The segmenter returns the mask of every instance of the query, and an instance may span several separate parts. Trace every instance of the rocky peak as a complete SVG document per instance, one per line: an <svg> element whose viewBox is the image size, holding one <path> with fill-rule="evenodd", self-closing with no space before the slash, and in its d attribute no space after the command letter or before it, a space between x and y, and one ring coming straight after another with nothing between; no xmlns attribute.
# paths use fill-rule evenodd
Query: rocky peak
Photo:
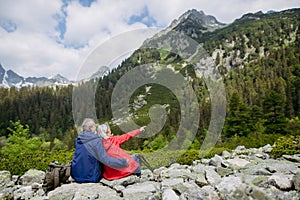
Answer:
<svg viewBox="0 0 300 200"><path fill-rule="evenodd" d="M189 10L182 15L176 20L175 20L171 23L170 28L175 29L176 29L176 27L184 25L187 21L188 22L194 23L194 25L207 26L216 26L225 25L222 23L218 22L216 18L215 17L210 15L206 15L202 10L200 11L195 10L197 9L191 9L193 10Z"/></svg>
<svg viewBox="0 0 300 200"><path fill-rule="evenodd" d="M180 32L194 39L196 39L200 37L203 33L209 31L213 31L219 28L221 28L225 26L226 25L218 21L215 17L210 15L206 15L201 9L201 11L195 10L197 9L193 9L187 11L183 14L177 19L174 20L168 27L157 34L152 38L151 39L146 41L146 43L148 42L152 42L156 40L160 37L167 34L172 31Z"/></svg>
<svg viewBox="0 0 300 200"><path fill-rule="evenodd" d="M59 74L56 75L50 78L51 79L58 83L70 83L70 81L66 78Z"/></svg>

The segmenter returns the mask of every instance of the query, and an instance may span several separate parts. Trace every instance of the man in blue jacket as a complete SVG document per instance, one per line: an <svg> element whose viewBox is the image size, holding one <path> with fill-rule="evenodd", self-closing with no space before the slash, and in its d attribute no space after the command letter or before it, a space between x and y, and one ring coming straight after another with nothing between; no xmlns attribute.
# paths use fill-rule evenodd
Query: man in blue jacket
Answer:
<svg viewBox="0 0 300 200"><path fill-rule="evenodd" d="M109 166L113 168L122 168L127 166L127 159L119 159L108 156L104 148L103 149L102 141L99 136L95 134L96 132L96 125L94 120L88 118L83 121L82 127L83 129L83 133L79 134L75 142L76 147L73 160L71 166L71 175L73 179L77 182L81 183L92 182L99 182L102 177L102 164Z"/></svg>

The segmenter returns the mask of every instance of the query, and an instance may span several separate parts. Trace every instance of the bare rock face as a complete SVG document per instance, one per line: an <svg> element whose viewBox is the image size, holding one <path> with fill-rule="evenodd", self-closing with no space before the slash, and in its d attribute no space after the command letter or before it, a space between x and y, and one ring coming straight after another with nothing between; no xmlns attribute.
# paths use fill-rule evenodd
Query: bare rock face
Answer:
<svg viewBox="0 0 300 200"><path fill-rule="evenodd" d="M157 200L202 199L206 200L233 199L300 199L300 163L297 159L298 155L286 156L277 159L273 159L268 155L271 145L267 145L258 149L247 149L242 146L238 147L232 152L225 151L220 155L216 155L210 159L195 160L191 166L175 163L168 167L163 167L155 169L153 173L147 169L142 170L142 177L130 176L118 180L110 181L103 179L98 183L86 183L82 184L74 183L65 184L46 194L42 188L42 183L45 175L44 171L30 170L19 178L13 177L9 171L0 171L0 199L33 199L37 200L60 199L74 200L85 199L114 199L118 200L145 199Z"/></svg>

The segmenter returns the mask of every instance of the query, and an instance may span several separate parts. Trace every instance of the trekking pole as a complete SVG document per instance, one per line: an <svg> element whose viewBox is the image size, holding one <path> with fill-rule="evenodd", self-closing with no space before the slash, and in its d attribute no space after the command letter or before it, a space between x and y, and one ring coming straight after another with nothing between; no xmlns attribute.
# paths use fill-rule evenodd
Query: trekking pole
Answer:
<svg viewBox="0 0 300 200"><path fill-rule="evenodd" d="M153 171L153 169L148 162L141 153L140 155L139 153L139 158L142 164L143 163L152 173Z"/></svg>

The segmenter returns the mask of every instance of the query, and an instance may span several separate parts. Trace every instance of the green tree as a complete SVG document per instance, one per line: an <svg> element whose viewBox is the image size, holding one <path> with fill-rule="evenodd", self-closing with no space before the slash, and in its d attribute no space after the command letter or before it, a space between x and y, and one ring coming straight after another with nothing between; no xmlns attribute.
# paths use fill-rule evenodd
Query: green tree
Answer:
<svg viewBox="0 0 300 200"><path fill-rule="evenodd" d="M274 91L272 91L267 95L266 95L263 101L264 119L264 125L266 129L265 132L269 134L275 133L286 134L287 132L287 121L284 114L285 103L283 98L282 95Z"/></svg>

